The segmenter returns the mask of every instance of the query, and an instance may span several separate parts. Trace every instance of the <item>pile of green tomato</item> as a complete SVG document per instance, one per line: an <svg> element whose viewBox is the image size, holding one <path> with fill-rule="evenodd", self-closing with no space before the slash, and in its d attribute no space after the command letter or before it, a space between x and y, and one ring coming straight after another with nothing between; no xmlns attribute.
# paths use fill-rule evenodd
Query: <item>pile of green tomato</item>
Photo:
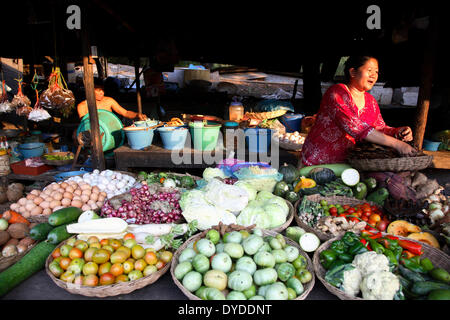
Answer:
<svg viewBox="0 0 450 320"><path fill-rule="evenodd" d="M183 286L187 290L201 299L206 300L292 300L303 294L305 290L304 286L313 279L312 273L307 270L307 259L302 255L297 247L287 244L285 239L280 233L275 236L263 236L262 230L256 229L250 233L245 230L228 232L221 237L217 230L212 229L207 232L206 237L191 243L179 254L178 263L174 269L174 276Z"/></svg>

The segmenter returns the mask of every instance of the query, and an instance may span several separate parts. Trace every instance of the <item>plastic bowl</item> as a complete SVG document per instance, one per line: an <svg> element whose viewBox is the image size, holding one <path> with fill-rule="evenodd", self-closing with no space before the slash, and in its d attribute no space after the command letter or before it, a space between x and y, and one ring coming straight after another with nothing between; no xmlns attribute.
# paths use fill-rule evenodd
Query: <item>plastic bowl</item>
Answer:
<svg viewBox="0 0 450 320"><path fill-rule="evenodd" d="M148 129L144 127L125 127L124 130L128 140L129 146L130 144L131 149L140 150L145 148L151 145L152 143L155 129Z"/></svg>
<svg viewBox="0 0 450 320"><path fill-rule="evenodd" d="M24 158L39 157L43 155L44 151L45 144L44 143L36 142L30 142L32 143L27 143L19 145L18 147L18 151L22 154Z"/></svg>
<svg viewBox="0 0 450 320"><path fill-rule="evenodd" d="M433 141L428 140L424 139L423 144L423 149L429 151L437 151L441 142Z"/></svg>

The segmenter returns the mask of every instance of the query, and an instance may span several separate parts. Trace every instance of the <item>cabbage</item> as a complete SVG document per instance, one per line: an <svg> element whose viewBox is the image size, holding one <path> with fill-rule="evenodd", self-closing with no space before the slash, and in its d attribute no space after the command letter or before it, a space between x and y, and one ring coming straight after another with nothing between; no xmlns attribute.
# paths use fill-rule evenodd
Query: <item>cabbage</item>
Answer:
<svg viewBox="0 0 450 320"><path fill-rule="evenodd" d="M263 207L264 210L269 217L270 219L270 228L274 228L279 226L286 222L286 216L282 208L276 204L270 204Z"/></svg>
<svg viewBox="0 0 450 320"><path fill-rule="evenodd" d="M246 190L239 187L233 185L229 185L222 182L217 179L212 179L204 189L205 194L205 198L211 203L220 208L231 212L237 214L247 206L248 202L248 195Z"/></svg>
<svg viewBox="0 0 450 320"><path fill-rule="evenodd" d="M237 217L236 222L240 225L245 226L249 226L256 223L256 227L266 229L270 227L271 221L270 216L265 212L263 208L257 207L251 206L253 207L247 207L243 210L241 212Z"/></svg>
<svg viewBox="0 0 450 320"><path fill-rule="evenodd" d="M203 179L208 182L214 178L215 177L219 177L223 179L227 177L226 176L224 172L221 169L217 168L206 168L203 172Z"/></svg>
<svg viewBox="0 0 450 320"><path fill-rule="evenodd" d="M257 196L256 197L256 201L263 202L272 198L276 196L271 193L271 192L263 190L263 191L258 192Z"/></svg>
<svg viewBox="0 0 450 320"><path fill-rule="evenodd" d="M195 205L204 205L208 204L205 199L204 194L202 191L194 189L195 190L187 191L182 193L179 201L180 207L184 212L188 206Z"/></svg>
<svg viewBox="0 0 450 320"><path fill-rule="evenodd" d="M200 205L195 204L187 207L182 213L183 216L189 224L192 220L197 220L198 224L198 229L205 230L210 228L215 225L217 225L221 222L227 225L236 223L236 217L230 212L216 207L208 204Z"/></svg>
<svg viewBox="0 0 450 320"><path fill-rule="evenodd" d="M280 213L281 212L287 217L289 213L289 208L286 202L286 200L278 196L273 196L275 197L271 198L264 203L263 207L265 208L268 206L270 206L270 208L273 208L272 205L278 205L281 209Z"/></svg>
<svg viewBox="0 0 450 320"><path fill-rule="evenodd" d="M249 201L254 200L256 199L257 191L252 186L247 183L246 183L243 181L238 181L233 185L239 187L246 190L247 192Z"/></svg>

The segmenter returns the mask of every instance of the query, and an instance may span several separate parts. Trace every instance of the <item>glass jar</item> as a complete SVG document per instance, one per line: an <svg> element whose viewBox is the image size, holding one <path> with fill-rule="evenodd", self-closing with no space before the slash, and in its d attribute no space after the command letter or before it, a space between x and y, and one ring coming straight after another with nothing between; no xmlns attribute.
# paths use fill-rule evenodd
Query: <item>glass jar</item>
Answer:
<svg viewBox="0 0 450 320"><path fill-rule="evenodd" d="M232 121L239 121L243 118L244 114L244 107L241 102L235 101L231 103L229 107L229 120Z"/></svg>

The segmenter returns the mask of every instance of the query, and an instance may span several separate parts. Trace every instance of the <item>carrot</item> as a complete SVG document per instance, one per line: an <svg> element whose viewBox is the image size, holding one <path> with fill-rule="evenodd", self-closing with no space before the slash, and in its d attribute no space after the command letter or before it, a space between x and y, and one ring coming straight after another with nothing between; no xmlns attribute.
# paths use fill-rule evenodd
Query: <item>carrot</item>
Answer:
<svg viewBox="0 0 450 320"><path fill-rule="evenodd" d="M9 217L11 218L7 219L9 224L20 223L25 223L30 226L30 222L28 220L18 213L12 210L8 210L3 213L3 217Z"/></svg>

